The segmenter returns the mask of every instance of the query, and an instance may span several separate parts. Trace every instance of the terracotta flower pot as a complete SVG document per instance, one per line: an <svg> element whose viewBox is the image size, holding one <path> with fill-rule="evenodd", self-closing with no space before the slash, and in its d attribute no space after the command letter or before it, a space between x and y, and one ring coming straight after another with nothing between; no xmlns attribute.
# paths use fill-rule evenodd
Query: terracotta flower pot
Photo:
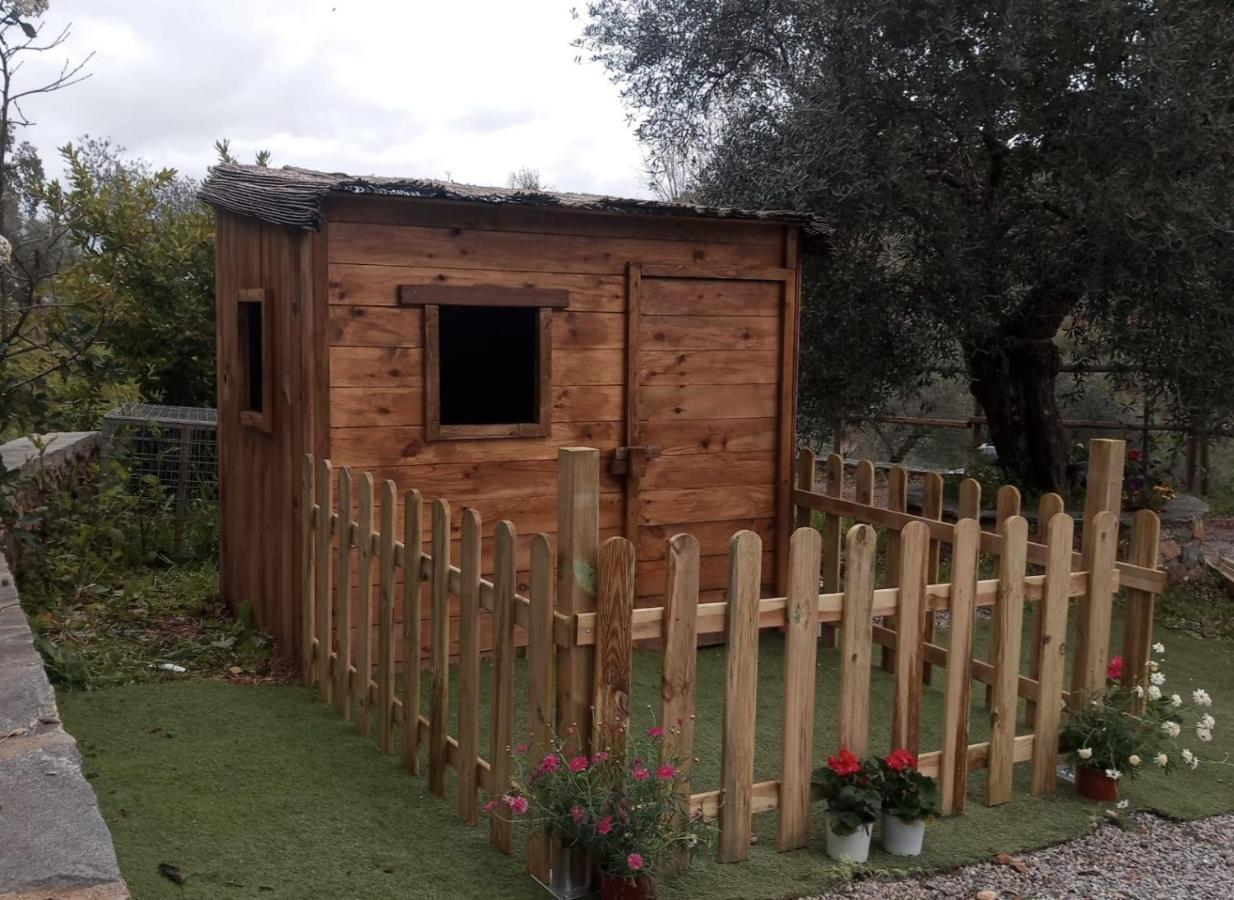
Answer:
<svg viewBox="0 0 1234 900"><path fill-rule="evenodd" d="M1089 767L1079 767L1076 772L1076 784L1078 793L1087 799L1108 802L1118 799L1118 781L1105 775L1103 771Z"/></svg>
<svg viewBox="0 0 1234 900"><path fill-rule="evenodd" d="M654 894L651 878L643 876L633 879L628 879L622 876L601 873L601 900L650 900Z"/></svg>

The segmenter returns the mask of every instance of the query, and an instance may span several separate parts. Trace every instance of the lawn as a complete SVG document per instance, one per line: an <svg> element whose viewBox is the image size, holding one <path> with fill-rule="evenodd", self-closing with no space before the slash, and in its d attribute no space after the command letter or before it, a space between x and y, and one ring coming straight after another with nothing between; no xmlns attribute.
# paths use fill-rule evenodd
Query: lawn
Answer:
<svg viewBox="0 0 1234 900"><path fill-rule="evenodd" d="M65 724L80 741L88 772L113 832L122 869L138 898L183 897L339 898L344 897L541 897L514 860L489 849L486 828L469 829L455 816L452 791L444 802L427 794L424 779L410 777L301 687L186 681L60 694ZM968 812L930 825L921 869L937 869L1037 847L1083 833L1104 817L1103 807L1078 799L1066 785L1047 799L1027 793L1027 766L1020 765L1014 802L995 809L984 807L984 771L970 779ZM701 857L686 876L663 885L662 897L781 898L824 890L853 876L850 869L831 865L818 840L806 851L776 853L774 812L755 817L758 840L747 863L723 866ZM1234 750L1234 723L1225 718L1234 707L1234 644L1158 628L1166 647L1167 690L1186 694L1199 685L1213 693L1218 724L1214 743L1198 747L1207 758L1223 759ZM1234 809L1234 769L1216 764L1167 778L1151 773L1123 789L1133 806L1187 819ZM699 652L696 790L717 787L723 648ZM778 769L782 656L779 636L767 633L761 647L756 779L775 778ZM833 751L838 655L831 649L819 653L816 756ZM636 657L635 722L649 719L659 674L656 654L638 653ZM872 748L885 747L888 739L891 679L877 672L872 687ZM923 748L937 747L936 725L941 712L940 677L925 696ZM984 737L983 690L974 689L974 742ZM188 877L181 888L158 873L159 863L176 864ZM902 869L905 864L877 853L870 858L872 869ZM822 836L822 809L816 806L814 835Z"/></svg>

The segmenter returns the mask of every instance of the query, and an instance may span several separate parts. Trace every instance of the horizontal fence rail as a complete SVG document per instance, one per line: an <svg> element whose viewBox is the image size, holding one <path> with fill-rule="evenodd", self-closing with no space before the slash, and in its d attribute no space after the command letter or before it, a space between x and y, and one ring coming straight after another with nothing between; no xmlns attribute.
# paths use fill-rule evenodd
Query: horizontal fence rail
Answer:
<svg viewBox="0 0 1234 900"><path fill-rule="evenodd" d="M1081 551L1074 552L1075 523L1054 494L1042 499L1034 540L1014 489L999 491L995 531L980 529L980 485L961 484L959 521L943 523L941 479L927 475L922 516L906 514L907 472L889 471L885 506L875 505L874 468L869 462L858 465L852 499L845 496L843 461L834 455L824 463L819 491L813 454L799 453L785 596L761 597L763 547L758 533L739 530L729 541L727 594L722 602L699 603L700 542L686 533L667 540L661 606L635 609L637 553L626 537L598 541L598 453L584 448L560 450L557 546L543 533L530 536L530 579L526 595L515 590L516 525L504 520L486 529L475 509L452 510L446 499L433 499L306 457L302 527L302 670L327 701L413 774L425 774L431 793L445 798L448 769L457 773L457 813L469 826L480 823L480 795L498 796L511 785L511 745L525 740L532 755L546 752L555 729L583 752L628 725L636 641L662 655L659 715L670 727L663 752L683 762L683 799L720 825L719 860L737 862L750 854L753 816L779 809L778 850L807 845L815 761L841 746L864 755L870 748L871 716L889 715L891 744L918 753L920 770L939 779L945 814L963 812L971 772L985 769L987 804L1010 802L1015 764L1029 764L1033 793L1053 791L1063 702L1077 702L1104 684L1114 593L1121 586L1127 592L1126 678L1144 678L1151 639L1153 597L1162 582L1156 567L1157 516L1141 511L1133 519L1127 559L1118 560L1119 517L1111 479L1121 480L1121 442L1095 441ZM783 631L784 663L779 778L755 782L760 635ZM818 655L839 644L838 709L827 748L814 746ZM718 635L726 641L722 709L698 710L695 697L698 645ZM720 781L711 788L694 783L695 715L720 715ZM928 689L941 693L940 745L921 748L923 697ZM983 684L990 739L972 743L972 684ZM529 835L527 869L542 879L548 877L549 843L545 834ZM494 815L489 822L490 844L508 854L514 847L509 821ZM516 723L516 646L525 646L525 721ZM972 653L978 611L990 614L990 650L983 660ZM874 677L893 678L891 709L870 709ZM949 614L947 646L935 642L935 617ZM1031 733L1016 735L1017 711L1023 698ZM982 556L994 557L996 578L979 578ZM1067 621L1073 603L1078 622L1074 645L1068 647ZM482 575L482 539L492 540L490 572ZM1073 680L1063 683L1068 656L1073 660ZM944 558L950 561L949 580L939 578Z"/></svg>

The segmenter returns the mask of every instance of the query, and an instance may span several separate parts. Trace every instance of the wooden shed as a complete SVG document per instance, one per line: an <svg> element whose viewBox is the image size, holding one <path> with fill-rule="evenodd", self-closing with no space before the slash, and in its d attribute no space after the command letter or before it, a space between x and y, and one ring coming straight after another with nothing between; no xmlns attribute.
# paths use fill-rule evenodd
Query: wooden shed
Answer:
<svg viewBox="0 0 1234 900"><path fill-rule="evenodd" d="M764 572L771 582L783 578L793 472L799 277L802 246L819 236L816 224L804 216L563 193L530 192L415 179L367 177L227 164L213 169L200 195L216 209L219 458L221 473L221 591L228 602L250 602L259 624L277 635L285 652L294 652L299 633L294 603L301 566L301 471L305 452L449 501L455 510L474 506L487 522L510 518L520 533L519 571L526 571L526 535L555 530L556 453L562 446L591 446L601 451L600 537L624 534L638 545L638 595L653 601L662 589L665 538L689 530L701 543L700 587L706 599L724 595L728 541L737 529L755 529L765 540Z"/></svg>

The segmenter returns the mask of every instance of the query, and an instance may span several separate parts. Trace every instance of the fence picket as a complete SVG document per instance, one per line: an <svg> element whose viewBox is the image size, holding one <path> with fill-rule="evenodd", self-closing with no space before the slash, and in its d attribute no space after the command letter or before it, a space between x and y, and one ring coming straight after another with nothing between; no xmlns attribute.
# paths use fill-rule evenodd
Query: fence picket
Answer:
<svg viewBox="0 0 1234 900"><path fill-rule="evenodd" d="M1129 685L1139 684L1147 688L1148 667L1153 639L1152 625L1154 613L1155 595L1150 592L1133 589L1126 589L1126 612L1124 636L1124 682ZM1154 569L1158 566L1160 524L1158 514L1149 510L1140 510L1134 514L1129 542L1128 561L1136 565Z"/></svg>
<svg viewBox="0 0 1234 900"><path fill-rule="evenodd" d="M1002 485L998 490L996 497L996 516L995 531L1001 534L1003 525L1009 518L1020 515L1021 496L1019 490L1013 485ZM991 611L990 642L986 658L992 663L994 662L994 639L999 629L999 620L1001 604L996 604ZM985 707L993 713L995 684L987 684L985 688Z"/></svg>
<svg viewBox="0 0 1234 900"><path fill-rule="evenodd" d="M1010 515L1001 522L999 531L1003 539L1001 555L999 561L999 592L992 614L990 659L994 667L994 676L989 703L991 726L987 763L988 775L986 804L992 806L1011 800L1015 731L1024 607L1028 530L1027 521L1018 515Z"/></svg>
<svg viewBox="0 0 1234 900"><path fill-rule="evenodd" d="M1060 513L1052 518L1047 527L1048 555L1040 608L1041 632L1039 651L1038 697L1032 731L1039 737L1033 744L1032 793L1040 795L1055 790L1058 744L1052 737L1058 733L1061 711L1069 602L1068 591L1072 568L1072 551L1074 523L1070 516Z"/></svg>
<svg viewBox="0 0 1234 900"><path fill-rule="evenodd" d="M730 539L730 569L728 589L728 641L726 657L721 759L723 802L719 812L718 861L739 862L748 856L752 822L754 747L756 714L762 542L757 533L742 529Z"/></svg>
<svg viewBox="0 0 1234 900"><path fill-rule="evenodd" d="M482 525L479 513L474 508L465 508L461 515L460 575L459 594L458 701L458 729L459 759L457 804L460 815L468 825L476 825L479 819L477 761L480 750L479 702L480 698L480 663L479 630Z"/></svg>
<svg viewBox="0 0 1234 900"><path fill-rule="evenodd" d="M353 542L353 522L352 479L350 467L340 467L338 475L338 558L337 569L338 603L335 629L337 636L337 655L334 692L337 712L345 720L350 720L351 706L350 673L352 658L351 562Z"/></svg>
<svg viewBox="0 0 1234 900"><path fill-rule="evenodd" d="M841 650L839 722L838 738L840 747L848 749L859 757L865 755L868 743L870 666L872 657L874 566L877 547L877 537L873 527L858 523L849 529L846 539L846 576L841 625Z"/></svg>
<svg viewBox="0 0 1234 900"><path fill-rule="evenodd" d="M900 583L900 560L902 536L899 530L888 528L885 537L885 571L884 578L886 587L897 587ZM887 509L897 512L907 512L907 488L908 472L903 466L896 466L889 470L887 477ZM885 672L895 672L896 648L885 646L881 648L881 667ZM889 616L884 618L884 627L896 633L898 642L898 616Z"/></svg>
<svg viewBox="0 0 1234 900"><path fill-rule="evenodd" d="M1077 633L1086 635L1087 641L1077 647L1073 660L1073 672L1078 670L1080 674L1074 677L1073 684L1079 689L1073 693L1073 703L1082 703L1105 685L1110 642L1118 532L1118 517L1113 511L1103 510L1090 522L1085 523L1085 529L1093 529L1091 547L1084 564L1088 572L1088 589L1085 600L1078 608Z"/></svg>
<svg viewBox="0 0 1234 900"><path fill-rule="evenodd" d="M922 516L938 521L942 521L943 507L943 479L938 472L928 472L923 478ZM927 556L927 583L931 584L938 583L941 559L941 545L939 541L931 539ZM923 631L923 640L933 643L936 625L936 617L932 611L927 611ZM923 662L923 684L931 685L933 676L933 668L929 662Z"/></svg>
<svg viewBox="0 0 1234 900"><path fill-rule="evenodd" d="M841 517L835 514L826 513L822 528L823 552L821 571L823 591L827 593L835 593L841 591L840 583L842 540ZM823 491L826 496L843 497L844 471L843 458L838 454L832 453L827 460ZM820 628L820 640L823 647L834 647L836 642L836 629L830 624L822 624Z"/></svg>
<svg viewBox="0 0 1234 900"><path fill-rule="evenodd" d="M815 455L809 448L799 447L797 451L796 467L797 483L797 489L813 492L815 488L815 482L816 460ZM795 523L797 527L803 527L811 525L813 512L807 507L797 507L795 517Z"/></svg>
<svg viewBox="0 0 1234 900"><path fill-rule="evenodd" d="M514 710L514 616L516 531L507 519L496 524L493 571L493 609L494 647L492 664L493 678L491 705L491 795L500 797L510 786L512 773L511 745L513 740ZM509 854L514 849L511 824L507 816L490 816L490 843L501 852ZM448 545L448 528L445 539Z"/></svg>
<svg viewBox="0 0 1234 900"><path fill-rule="evenodd" d="M402 724L401 733L402 765L410 773L419 775L419 735L421 635L422 533L422 498L419 490L409 490L404 493L403 616Z"/></svg>
<svg viewBox="0 0 1234 900"><path fill-rule="evenodd" d="M821 535L810 526L798 528L791 538L789 553L789 578L786 605L783 732L779 808L778 850L784 851L806 846L809 840L809 806L811 798L811 774L813 758L813 732L816 673L818 574L821 557Z"/></svg>
<svg viewBox="0 0 1234 900"><path fill-rule="evenodd" d="M432 565L430 639L430 673L428 754L429 760L429 789L435 796L444 797L447 762L447 745L449 694L449 615L448 588L450 561L450 508L447 501L439 498L432 504L431 525L431 551Z"/></svg>
<svg viewBox="0 0 1234 900"><path fill-rule="evenodd" d="M694 699L697 647L697 618L699 583L699 545L696 538L687 534L677 534L667 541L666 582L664 596L664 654L661 682L661 724L667 729L663 756L676 758L683 772L681 791L686 798L691 794L690 775L693 760L694 716Z"/></svg>
<svg viewBox="0 0 1234 900"><path fill-rule="evenodd" d="M531 571L527 658L528 678L527 723L530 759L538 759L547 753L551 745L554 707L553 667L554 653L554 587L555 573L551 546L547 534L532 535L530 548ZM534 829L529 836L526 854L528 872L543 883L550 877L550 839L547 832Z"/></svg>
<svg viewBox="0 0 1234 900"><path fill-rule="evenodd" d="M302 475L302 496L303 515L301 521L301 593L303 598L300 609L301 619L301 677L307 684L311 684L314 676L313 640L315 636L315 605L316 543L314 539L316 494L315 487L315 460L311 454L305 454Z"/></svg>
<svg viewBox="0 0 1234 900"><path fill-rule="evenodd" d="M598 560L597 606L593 716L593 746L618 749L623 746L629 722L629 701L632 655L632 620L635 597L635 547L625 537L611 537L600 545Z"/></svg>
<svg viewBox="0 0 1234 900"><path fill-rule="evenodd" d="M317 547L316 625L318 641L317 674L321 699L328 704L332 702L333 686L330 667L332 644L332 607L333 595L331 578L333 490L332 466L329 460L322 459L318 462L317 485L317 501L318 511L316 527Z"/></svg>
<svg viewBox="0 0 1234 900"><path fill-rule="evenodd" d="M369 688L372 660L372 545L373 523L374 480L371 473L366 472L359 479L359 489L357 543L358 548L357 559L357 624L355 634L355 676L352 686L354 694L352 706L357 718L358 729L367 737L370 733L370 693Z"/></svg>
<svg viewBox="0 0 1234 900"><path fill-rule="evenodd" d="M857 503L867 505L873 504L875 470L872 461L863 459L858 462L855 471L855 491L854 498Z"/></svg>
<svg viewBox="0 0 1234 900"><path fill-rule="evenodd" d="M395 674L394 651L395 526L397 502L397 491L394 481L386 480L383 485L381 505L381 532L379 545L380 583L379 593L378 662L378 733L381 752L388 753L392 750L392 724Z"/></svg>
<svg viewBox="0 0 1234 900"><path fill-rule="evenodd" d="M1054 516L1065 511L1064 499L1056 493L1049 492L1041 495L1038 502L1037 515L1036 538L1039 543L1048 543L1048 526ZM1032 612L1031 634L1028 647L1027 676L1032 679L1038 679L1040 670L1040 655L1042 631L1042 613L1044 608L1041 603L1036 603ZM1036 720L1036 703L1032 700L1025 700L1025 722L1030 725Z"/></svg>
<svg viewBox="0 0 1234 900"><path fill-rule="evenodd" d="M972 478L966 478L960 481L957 505L957 519L971 518L980 521L982 493L981 483Z"/></svg>
<svg viewBox="0 0 1234 900"><path fill-rule="evenodd" d="M897 616L902 626L897 634L893 670L896 675L893 707L892 748L905 748L916 754L919 748L920 720L923 685L918 675L922 666L924 621L927 614L926 592L929 533L925 523L912 522L905 527L900 535Z"/></svg>
<svg viewBox="0 0 1234 900"><path fill-rule="evenodd" d="M943 717L940 773L941 805L943 814L961 813L965 807L968 767L968 759L972 645L980 540L980 524L976 518L961 518L956 526L952 558L952 578L949 605L950 620Z"/></svg>

